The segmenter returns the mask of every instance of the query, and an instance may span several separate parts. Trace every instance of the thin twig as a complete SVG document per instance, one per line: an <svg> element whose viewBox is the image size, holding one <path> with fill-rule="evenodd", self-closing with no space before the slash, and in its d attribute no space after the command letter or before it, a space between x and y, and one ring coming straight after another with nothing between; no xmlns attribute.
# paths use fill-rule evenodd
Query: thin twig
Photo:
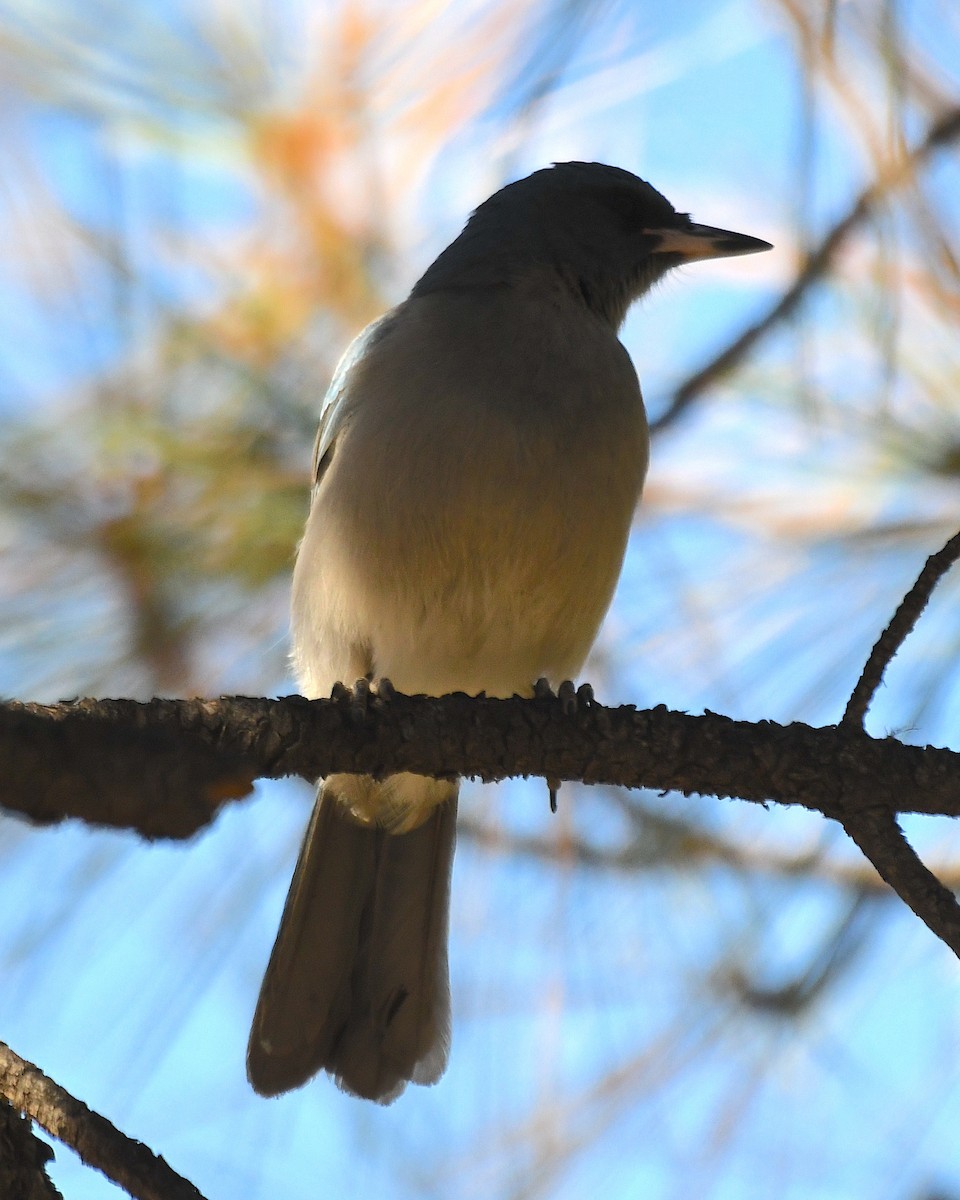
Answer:
<svg viewBox="0 0 960 1200"><path fill-rule="evenodd" d="M205 1200L194 1185L172 1170L168 1164L143 1144L124 1135L104 1117L94 1112L45 1075L40 1069L23 1059L4 1043L0 1041L0 1093L15 1108L31 1119L53 1136L72 1148L87 1165L96 1168L138 1200Z"/></svg>
<svg viewBox="0 0 960 1200"><path fill-rule="evenodd" d="M880 200L911 177L916 168L937 149L960 137L960 107L953 107L943 114L931 125L923 139L908 153L894 160L887 169L862 190L846 214L835 223L812 252L791 286L761 319L749 327L714 359L684 382L676 391L666 409L650 425L651 434L658 434L675 422L694 400L720 377L738 365L767 332L794 312L811 286L827 273L847 238L870 217Z"/></svg>
<svg viewBox="0 0 960 1200"><path fill-rule="evenodd" d="M578 831L559 840L553 836L517 832L461 813L458 819L458 842L468 841L503 854L554 865L574 862L580 867L605 873L622 873L633 876L646 871L656 872L665 861L668 865L705 863L765 877L813 879L875 897L889 896L889 889L868 860L849 861L828 855L820 848L794 854L756 841L744 842L690 827L688 837L677 836L676 847L663 847L639 834L614 847L596 844ZM929 869L951 890L960 891L960 862L945 858Z"/></svg>
<svg viewBox="0 0 960 1200"><path fill-rule="evenodd" d="M887 626L873 647L855 688L846 706L841 722L845 726L857 725L862 727L868 709L887 667L918 620L938 583L960 556L960 531L946 543L942 549L930 556L916 581L901 603Z"/></svg>

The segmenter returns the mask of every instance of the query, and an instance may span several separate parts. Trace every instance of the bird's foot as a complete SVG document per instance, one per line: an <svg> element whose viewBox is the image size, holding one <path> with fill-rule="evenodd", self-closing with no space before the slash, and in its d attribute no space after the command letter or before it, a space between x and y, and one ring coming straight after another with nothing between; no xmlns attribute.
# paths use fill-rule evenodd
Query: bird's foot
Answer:
<svg viewBox="0 0 960 1200"><path fill-rule="evenodd" d="M564 680L555 694L552 689L548 680L542 676L534 685L534 698L541 700L559 698L562 713L567 716L572 716L590 707L594 700L594 694L591 685L584 683L577 689L571 680ZM551 813L557 813L557 795L562 782L558 779L547 777Z"/></svg>
<svg viewBox="0 0 960 1200"><path fill-rule="evenodd" d="M357 679L351 692L350 711L352 719L358 724L362 724L366 718L371 704L371 686L369 678Z"/></svg>

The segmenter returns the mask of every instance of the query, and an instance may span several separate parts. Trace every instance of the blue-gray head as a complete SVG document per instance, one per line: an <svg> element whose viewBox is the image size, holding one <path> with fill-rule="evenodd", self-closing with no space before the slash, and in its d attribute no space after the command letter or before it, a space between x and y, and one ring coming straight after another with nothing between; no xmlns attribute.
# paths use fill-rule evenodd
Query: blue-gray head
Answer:
<svg viewBox="0 0 960 1200"><path fill-rule="evenodd" d="M414 295L456 288L510 284L537 270L553 272L589 310L618 327L631 303L674 266L697 259L747 254L771 248L769 243L753 237L694 223L688 214L677 212L666 198L645 181L623 169L599 163L569 162L542 169L498 191L475 210L460 236L437 258L414 289Z"/></svg>

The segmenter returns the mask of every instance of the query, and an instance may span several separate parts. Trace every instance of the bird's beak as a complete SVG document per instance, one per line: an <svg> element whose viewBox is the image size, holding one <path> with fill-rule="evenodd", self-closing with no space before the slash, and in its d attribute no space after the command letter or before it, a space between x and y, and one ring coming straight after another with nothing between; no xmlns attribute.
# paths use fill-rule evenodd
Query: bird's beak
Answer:
<svg viewBox="0 0 960 1200"><path fill-rule="evenodd" d="M692 224L685 229L661 228L646 230L648 234L659 239L652 253L665 253L679 255L684 261L744 255L773 249L770 243L751 236L704 225Z"/></svg>

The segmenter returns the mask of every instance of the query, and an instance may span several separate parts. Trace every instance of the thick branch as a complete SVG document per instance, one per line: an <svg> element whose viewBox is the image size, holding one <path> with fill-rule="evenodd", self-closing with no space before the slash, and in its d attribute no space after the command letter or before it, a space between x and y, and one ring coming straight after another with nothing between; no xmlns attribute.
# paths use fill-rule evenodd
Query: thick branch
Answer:
<svg viewBox="0 0 960 1200"><path fill-rule="evenodd" d="M521 775L695 793L804 806L840 821L880 873L926 924L960 956L960 908L952 894L926 869L900 834L895 815L909 811L960 816L960 754L949 750L908 746L891 738L876 740L850 721L834 728L739 722L711 713L695 717L665 709L603 708L582 688L577 704L569 695L503 700L455 695L439 698L371 695L365 681L353 694L339 686L331 700L231 698L217 700L83 701L53 706L10 704L0 707L0 772L5 780L4 807L43 823L76 816L92 823L134 828L150 837L186 837L210 821L223 801L247 792L254 778L296 775L309 779L341 772L382 775L402 770L437 776L478 776L487 781Z"/></svg>
<svg viewBox="0 0 960 1200"><path fill-rule="evenodd" d="M56 1189L46 1173L47 1166L54 1158L54 1150L34 1133L32 1123L5 1100L0 1099L0 1196L14 1200L63 1200L61 1193Z"/></svg>
<svg viewBox="0 0 960 1200"><path fill-rule="evenodd" d="M839 819L872 810L960 815L960 754L949 750L908 746L891 738L874 739L858 728L738 722L716 714L692 716L664 709L605 708L593 702L572 708L556 698L498 700L457 695L438 698L396 696L359 707L347 692L332 700L225 698L217 700L88 700L51 706L10 703L0 707L0 804L41 824L74 817L98 824L136 829L148 837L187 837L210 822L224 800L246 793L254 779L298 775L310 780L336 771L381 775L402 769L437 776L476 776L487 781L525 775L801 805Z"/></svg>

